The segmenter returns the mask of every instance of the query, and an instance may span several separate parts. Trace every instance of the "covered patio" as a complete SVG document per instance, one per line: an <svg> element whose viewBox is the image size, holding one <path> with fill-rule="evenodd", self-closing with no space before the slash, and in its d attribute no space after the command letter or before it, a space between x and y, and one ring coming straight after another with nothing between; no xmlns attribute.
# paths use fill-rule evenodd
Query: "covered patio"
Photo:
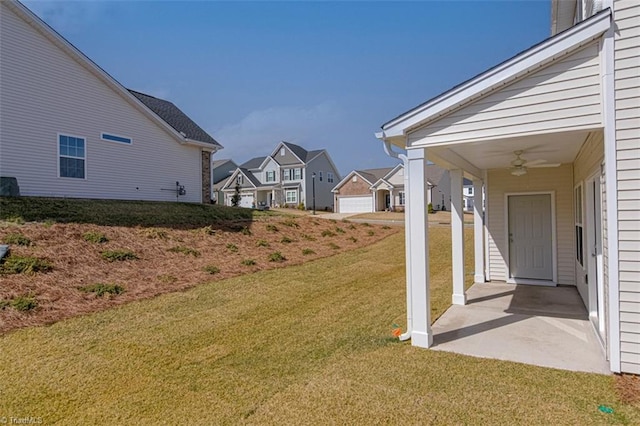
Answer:
<svg viewBox="0 0 640 426"><path fill-rule="evenodd" d="M586 310L576 289L568 286L558 288L500 283L474 284L467 292L467 306L452 305L433 325L433 349L478 357L498 359L566 370L609 374L609 368L597 337L593 330Z"/></svg>
<svg viewBox="0 0 640 426"><path fill-rule="evenodd" d="M412 340L412 345L582 371L609 372L601 363L618 337L611 318L610 300L617 298L615 289L606 288L606 241L612 208L607 202L605 176L615 176L615 155L604 149L611 134L604 106L602 75L608 71L602 59L602 36L610 27L610 11L603 11L383 125L377 137L383 141L386 153L405 162L407 283L407 332L400 337ZM430 307L426 168L430 161L450 171L453 307L432 326ZM474 270L465 272L463 178L473 181ZM472 275L476 285L466 291L465 276ZM393 151L395 146L406 150L406 154ZM583 352L584 363L576 356Z"/></svg>

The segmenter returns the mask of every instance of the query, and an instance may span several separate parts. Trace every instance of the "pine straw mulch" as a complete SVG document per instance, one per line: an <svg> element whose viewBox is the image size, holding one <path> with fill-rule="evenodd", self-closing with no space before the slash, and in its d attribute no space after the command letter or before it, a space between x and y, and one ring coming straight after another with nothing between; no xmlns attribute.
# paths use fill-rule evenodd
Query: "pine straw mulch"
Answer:
<svg viewBox="0 0 640 426"><path fill-rule="evenodd" d="M621 401L628 404L636 406L640 408L640 376L627 374L616 375L615 384L616 392Z"/></svg>
<svg viewBox="0 0 640 426"><path fill-rule="evenodd" d="M53 323L66 318L103 310L136 300L150 298L160 294L184 290L199 284L263 270L285 267L351 250L373 243L401 230L395 227L339 222L314 218L292 218L275 216L257 219L251 222L231 222L221 226L193 229L100 226L91 224L57 224L29 223L21 225L0 222L0 241L5 241L8 234L21 234L33 241L30 246L11 245L11 255L32 256L50 261L54 269L47 273L0 275L0 302L9 301L18 296L29 295L36 297L37 307L29 311L19 311L10 306L0 307L0 334L20 328ZM96 283L118 284L126 290L122 294L98 296L78 289ZM129 249L140 259L110 262L102 258L101 251ZM82 236L87 232L103 233L110 240L105 243L86 242ZM199 255L168 251L177 246L197 250ZM287 259L281 262L269 261L269 255L278 251ZM211 274L203 269L211 265L219 268L219 273ZM251 259L256 265L246 266L242 262ZM268 242L268 247L257 245L260 240ZM333 235L321 235L326 231L331 231ZM230 243L238 247L235 253ZM286 236L291 242L282 242Z"/></svg>

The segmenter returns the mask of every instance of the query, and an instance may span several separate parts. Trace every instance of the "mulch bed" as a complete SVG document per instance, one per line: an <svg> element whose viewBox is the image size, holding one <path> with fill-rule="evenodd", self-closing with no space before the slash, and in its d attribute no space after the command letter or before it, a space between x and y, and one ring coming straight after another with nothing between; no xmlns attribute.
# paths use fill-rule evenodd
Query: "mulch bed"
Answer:
<svg viewBox="0 0 640 426"><path fill-rule="evenodd" d="M628 374L623 374L619 375L616 375L616 391L619 397L622 402L640 407L640 376Z"/></svg>
<svg viewBox="0 0 640 426"><path fill-rule="evenodd" d="M59 224L29 223L22 225L0 222L0 241L6 241L7 235L19 233L33 241L29 246L11 245L11 254L15 256L32 256L49 261L53 267L51 272L28 274L0 274L0 302L5 301L4 306L0 305L0 334L23 327L48 324L67 318L98 311L129 302L189 288L200 284L263 270L291 266L371 244L401 230L396 227L340 222L310 217L276 217L259 218L249 222L230 222L210 227L194 229L103 226L89 224ZM97 283L118 284L126 290L122 294L98 296L79 289ZM36 298L37 308L26 311L20 311L5 303L25 294ZM101 253L108 250L129 250L137 256L138 260L110 261L103 259ZM105 243L88 242L82 237L86 232L103 233L109 240ZM274 252L280 252L286 260L279 262L269 261ZM207 266L215 266L220 271L212 275L203 269ZM256 264L247 266L250 260Z"/></svg>

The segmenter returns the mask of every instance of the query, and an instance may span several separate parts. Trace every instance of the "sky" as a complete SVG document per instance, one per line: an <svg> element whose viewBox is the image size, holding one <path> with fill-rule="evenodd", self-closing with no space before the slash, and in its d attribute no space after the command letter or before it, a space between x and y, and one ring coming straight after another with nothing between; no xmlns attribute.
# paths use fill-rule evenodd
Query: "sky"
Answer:
<svg viewBox="0 0 640 426"><path fill-rule="evenodd" d="M269 155L280 140L296 143L308 150L326 148L343 177L352 170L392 166L396 162L384 154L381 143L374 135L384 123L547 38L550 32L550 0L513 1L414 1L410 2L320 1L250 2L236 1L27 1L23 3L124 86L173 102L225 147L213 159L231 158L239 164L257 156Z"/></svg>

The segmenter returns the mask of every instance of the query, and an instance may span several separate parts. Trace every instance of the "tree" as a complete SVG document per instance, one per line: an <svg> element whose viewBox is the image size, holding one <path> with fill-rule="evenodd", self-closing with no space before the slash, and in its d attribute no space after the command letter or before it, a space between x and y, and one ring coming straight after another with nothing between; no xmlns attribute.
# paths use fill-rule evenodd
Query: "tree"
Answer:
<svg viewBox="0 0 640 426"><path fill-rule="evenodd" d="M240 185L237 183L236 182L235 191L231 199L231 203L233 207L237 207L239 206L240 198Z"/></svg>

